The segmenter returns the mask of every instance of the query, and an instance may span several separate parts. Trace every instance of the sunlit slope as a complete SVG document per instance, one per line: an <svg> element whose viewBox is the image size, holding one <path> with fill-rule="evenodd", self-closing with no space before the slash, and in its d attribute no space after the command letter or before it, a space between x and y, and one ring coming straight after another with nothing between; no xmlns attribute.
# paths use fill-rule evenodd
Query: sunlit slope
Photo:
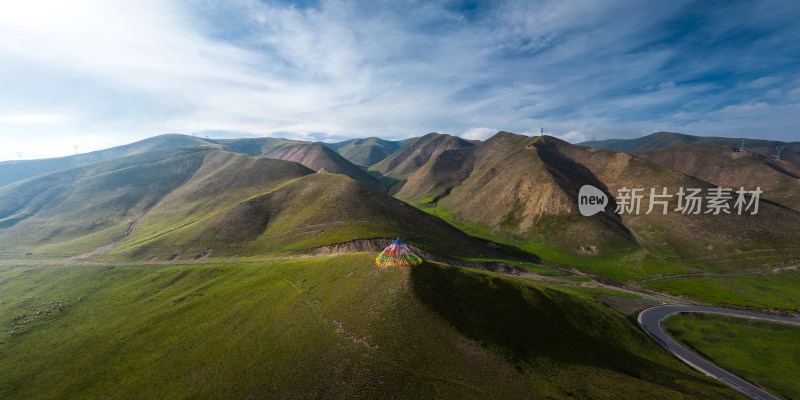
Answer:
<svg viewBox="0 0 800 400"><path fill-rule="evenodd" d="M117 397L174 399L307 398L575 398L608 399L647 397L660 398L714 398L738 396L731 389L686 367L660 349L627 319L585 295L569 294L523 281L428 262L412 268L377 269L373 253L255 264L159 267L120 267L0 268L0 302L5 312L0 317L3 328L15 325L15 333L0 332L0 370L4 371L0 394L5 399L43 399ZM30 315L49 303L62 304L49 315ZM29 322L20 325L19 315Z"/></svg>
<svg viewBox="0 0 800 400"><path fill-rule="evenodd" d="M108 149L62 157L43 159L11 161L0 162L0 187L20 180L35 176L126 156L162 149L204 145L209 144L200 138L185 135L173 134L166 134L157 136L133 143Z"/></svg>
<svg viewBox="0 0 800 400"><path fill-rule="evenodd" d="M281 252L305 252L321 246L362 239L402 237L405 241L440 254L478 257L492 253L485 243L470 237L443 221L357 181L338 174L317 173L294 180L288 181L276 188L241 200L237 203L189 223L173 222L165 226L161 215L172 211L156 207L136 224L131 232L110 255L166 258L193 258L211 253L217 255L243 256Z"/></svg>
<svg viewBox="0 0 800 400"><path fill-rule="evenodd" d="M761 197L771 200L800 212L800 164L785 160L780 160L747 151L739 151L733 147L707 144L679 144L664 149L635 152L637 156L659 165L679 171L719 186L734 188L744 187L750 190L760 187L764 192Z"/></svg>
<svg viewBox="0 0 800 400"><path fill-rule="evenodd" d="M124 235L130 224L161 201L166 196L183 185L210 159L221 157L234 157L249 158L219 151L208 147L195 147L155 151L84 166L33 178L0 188L0 241L3 254L34 253L37 257L41 255L76 255L111 243Z"/></svg>

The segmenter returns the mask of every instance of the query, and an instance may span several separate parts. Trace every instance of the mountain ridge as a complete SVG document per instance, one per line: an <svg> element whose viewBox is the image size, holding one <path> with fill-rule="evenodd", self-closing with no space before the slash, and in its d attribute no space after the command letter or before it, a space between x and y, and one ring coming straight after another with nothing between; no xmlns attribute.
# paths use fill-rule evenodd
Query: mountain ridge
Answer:
<svg viewBox="0 0 800 400"><path fill-rule="evenodd" d="M782 159L793 161L800 161L800 142L785 142L774 140L739 138L697 136L671 132L662 132L653 133L642 137L629 139L610 139L595 141L586 141L577 144L583 146L620 151L631 153L637 151L662 149L676 144L685 143L712 144L728 146L738 149L744 144L746 150L769 157L777 157L776 146L782 146L781 155Z"/></svg>

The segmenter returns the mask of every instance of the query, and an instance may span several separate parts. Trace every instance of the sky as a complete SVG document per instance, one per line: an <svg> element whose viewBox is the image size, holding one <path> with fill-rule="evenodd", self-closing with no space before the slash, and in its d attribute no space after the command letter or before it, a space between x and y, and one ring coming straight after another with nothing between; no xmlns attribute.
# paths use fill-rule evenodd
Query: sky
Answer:
<svg viewBox="0 0 800 400"><path fill-rule="evenodd" d="M524 134L543 131L572 142L596 139L637 137L661 130L704 136L724 136L800 141L800 27L799 1L564 0L546 1L308 1L30 0L20 1L0 0L0 160L54 157L106 148L169 132L214 137L276 136L303 140L334 141L371 136L400 140L434 131L482 140L501 130Z"/></svg>

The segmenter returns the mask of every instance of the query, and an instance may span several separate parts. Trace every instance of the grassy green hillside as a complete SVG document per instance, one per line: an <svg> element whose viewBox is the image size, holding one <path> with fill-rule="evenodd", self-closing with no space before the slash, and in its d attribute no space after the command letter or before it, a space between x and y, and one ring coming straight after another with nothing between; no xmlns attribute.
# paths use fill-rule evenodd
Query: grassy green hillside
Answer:
<svg viewBox="0 0 800 400"><path fill-rule="evenodd" d="M218 256L256 257L271 254L297 253L309 251L317 247L362 239L402 237L404 241L441 255L478 258L497 256L485 243L470 237L443 221L361 183L340 175L317 173L283 183L274 189L245 198L230 206L218 207L215 212L189 214L181 221L170 221L168 215L183 215L172 208L156 207L136 224L131 232L109 256L117 257L191 259L203 254ZM188 202L184 209L195 206Z"/></svg>
<svg viewBox="0 0 800 400"><path fill-rule="evenodd" d="M800 164L766 157L755 153L735 151L734 147L708 144L678 144L664 149L634 152L635 155L658 165L669 168L720 186L734 188L743 187L750 190L760 187L764 192L761 197L800 211Z"/></svg>
<svg viewBox="0 0 800 400"><path fill-rule="evenodd" d="M800 399L800 388L797 384L797 372L800 368L800 327L769 322L698 313L672 316L663 322L667 331L680 342L727 370L784 399Z"/></svg>
<svg viewBox="0 0 800 400"><path fill-rule="evenodd" d="M353 139L345 141L333 143L322 143L335 150L343 157L354 164L359 166L368 167L381 161L405 145L405 142L385 140L375 137L361 139Z"/></svg>
<svg viewBox="0 0 800 400"><path fill-rule="evenodd" d="M411 174L430 160L445 150L470 147L474 145L473 143L454 136L436 133L429 133L409 143L380 162L370 167L370 169L390 178L397 179L402 179Z"/></svg>
<svg viewBox="0 0 800 400"><path fill-rule="evenodd" d="M682 295L717 305L738 307L776 309L782 310L796 314L800 314L800 271L793 270L780 273L770 273L735 276L726 275L657 280L645 283L647 288L655 290L665 291L675 295Z"/></svg>
<svg viewBox="0 0 800 400"><path fill-rule="evenodd" d="M0 397L7 399L111 398L370 398L636 398L705 398L738 397L732 390L693 371L661 350L626 318L589 297L591 292L571 294L520 280L428 262L413 268L379 269L373 263L374 254L353 254L339 257L247 264L157 267L8 267L0 269L0 327L0 369L3 373Z"/></svg>
<svg viewBox="0 0 800 400"><path fill-rule="evenodd" d="M317 173L297 163L267 158L255 158L206 146L165 150L137 155L29 179L0 189L0 237L3 257L18 259L29 253L35 259L77 256L98 258L175 260L213 257L264 257L269 254L306 252L315 248L362 239L403 237L408 242L439 254L476 258L499 256L485 242L472 238L441 220L364 184L338 174Z"/></svg>
<svg viewBox="0 0 800 400"><path fill-rule="evenodd" d="M132 222L193 176L209 158L222 156L222 152L209 147L193 147L155 151L89 165L28 179L0 188L0 240L3 244L1 252L5 254L36 253L37 257L43 253L52 256L63 256L79 254L113 242L124 234Z"/></svg>
<svg viewBox="0 0 800 400"><path fill-rule="evenodd" d="M780 157L785 160L800 161L800 142L785 142L756 139L720 137L710 137L696 136L670 132L657 132L643 137L631 139L612 139L579 143L582 146L619 151L630 153L638 151L661 149L682 143L703 144L712 144L740 148L743 140L747 150L768 157L776 156L776 146L784 146Z"/></svg>
<svg viewBox="0 0 800 400"><path fill-rule="evenodd" d="M207 145L208 143L202 139L185 135L168 134L157 136L133 143L108 149L64 157L44 159L0 162L0 187L26 178L98 162L155 150L180 147Z"/></svg>

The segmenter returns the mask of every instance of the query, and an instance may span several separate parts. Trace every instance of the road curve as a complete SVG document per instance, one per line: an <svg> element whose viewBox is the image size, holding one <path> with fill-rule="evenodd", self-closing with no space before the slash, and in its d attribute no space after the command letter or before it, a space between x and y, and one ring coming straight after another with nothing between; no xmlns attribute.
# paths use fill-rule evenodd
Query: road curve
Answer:
<svg viewBox="0 0 800 400"><path fill-rule="evenodd" d="M734 375L714 364L702 358L679 344L664 331L661 326L661 321L672 314L686 312L723 314L738 317L748 318L800 325L800 318L787 318L719 308L689 305L663 305L649 308L641 312L638 317L638 323L645 332L669 352L688 365L702 373L717 379L752 399L761 400L779 400L779 398Z"/></svg>

